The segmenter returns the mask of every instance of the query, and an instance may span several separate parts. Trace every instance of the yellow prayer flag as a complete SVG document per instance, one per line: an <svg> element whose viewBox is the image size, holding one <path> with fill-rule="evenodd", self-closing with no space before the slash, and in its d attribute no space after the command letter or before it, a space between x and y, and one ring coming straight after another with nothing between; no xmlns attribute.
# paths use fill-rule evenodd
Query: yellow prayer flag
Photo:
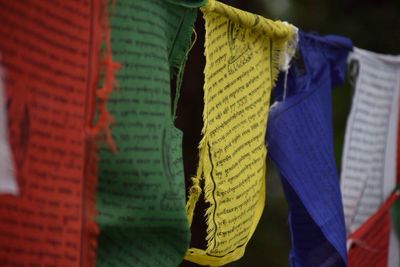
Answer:
<svg viewBox="0 0 400 267"><path fill-rule="evenodd" d="M243 256L245 248L261 216L265 199L265 185L266 152L265 141L266 125L269 106L270 93L284 60L284 55L290 42L294 36L294 27L284 22L275 22L253 14L239 10L213 0L209 0L207 5L202 10L204 15L206 27L205 54L206 58L204 96L204 118L203 138L200 144L200 156L197 176L192 179L194 184L191 189L187 206L188 219L191 222L195 205L200 193L199 180L205 178L205 200L210 205L206 212L207 234L207 248L203 250L196 248L190 248L184 259L203 265L220 266L236 260Z"/></svg>

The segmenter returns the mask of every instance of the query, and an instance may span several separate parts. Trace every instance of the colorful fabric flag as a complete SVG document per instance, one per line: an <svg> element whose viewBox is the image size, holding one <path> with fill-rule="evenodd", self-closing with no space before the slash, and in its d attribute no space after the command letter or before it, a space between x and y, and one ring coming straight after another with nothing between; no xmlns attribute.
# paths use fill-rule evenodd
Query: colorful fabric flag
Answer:
<svg viewBox="0 0 400 267"><path fill-rule="evenodd" d="M281 76L278 84L274 92L274 102L270 110L267 131L267 145L269 152L269 156L276 166L280 174L285 193L289 206L289 223L291 232L292 248L290 255L290 266L346 266L347 257L346 252L346 237L342 204L338 178L334 156L332 120L332 103L331 92L333 87L343 82L348 53L353 48L350 39L338 36L319 36L312 34L304 33L299 31L298 52L292 60L288 73Z"/></svg>
<svg viewBox="0 0 400 267"><path fill-rule="evenodd" d="M191 222L196 202L200 194L200 180L204 179L205 202L210 205L205 212L207 227L207 249L190 248L184 259L202 265L219 266L236 260L243 256L245 248L255 229L262 213L265 199L265 181L266 149L264 143L270 93L282 64L288 43L294 37L294 28L288 24L271 21L262 17L236 9L216 1L210 0L202 10L204 15L206 28L205 53L206 58L204 96L204 119L203 138L200 144L200 150L198 171L191 188L187 208L188 217Z"/></svg>
<svg viewBox="0 0 400 267"><path fill-rule="evenodd" d="M1 66L0 67L0 194L11 194L16 195L18 192L18 188L16 180L14 160L13 160L7 131L8 127L7 113L6 100L4 92L4 88L3 84L4 76Z"/></svg>
<svg viewBox="0 0 400 267"><path fill-rule="evenodd" d="M0 195L0 266L94 266L94 249L96 242L96 227L93 220L94 205L93 200L96 164L91 136L88 132L91 125L100 54L96 53L99 46L102 26L100 25L102 1L80 1L76 0L64 1L16 1L0 1L0 51L2 55L1 61L5 74L5 91L7 98L8 132L16 169L20 196Z"/></svg>
<svg viewBox="0 0 400 267"><path fill-rule="evenodd" d="M97 266L179 266L188 247L190 239L190 231L185 211L185 189L181 145L182 134L173 124L174 116L171 112L171 100L170 77L178 70L178 86L175 104L179 94L179 82L191 41L192 29L197 13L196 6L202 5L202 1L126 0L118 0L110 17L112 51L114 58L121 66L116 75L118 87L110 96L107 107L115 122L112 126L112 137L115 142L115 153L104 146L100 152L99 181L97 195L98 222L100 227L100 233L97 262Z"/></svg>
<svg viewBox="0 0 400 267"><path fill-rule="evenodd" d="M397 266L388 260L388 255L390 255L389 247L390 243L389 242L391 226L390 221L390 213L389 213L391 206L400 198L400 191L392 194L372 216L348 237L349 254L348 261L350 267L365 266L375 266L379 267L390 266ZM395 253L399 253L398 249Z"/></svg>
<svg viewBox="0 0 400 267"><path fill-rule="evenodd" d="M372 216L395 189L396 177L396 155L399 112L400 82L400 57L382 55L356 48L350 55L349 60L350 64L358 66L358 70L355 81L355 91L350 114L348 118L342 163L341 185L347 233L352 234ZM390 230L390 241L388 266L399 266L399 241L393 228L388 226ZM390 224L391 220L385 222Z"/></svg>

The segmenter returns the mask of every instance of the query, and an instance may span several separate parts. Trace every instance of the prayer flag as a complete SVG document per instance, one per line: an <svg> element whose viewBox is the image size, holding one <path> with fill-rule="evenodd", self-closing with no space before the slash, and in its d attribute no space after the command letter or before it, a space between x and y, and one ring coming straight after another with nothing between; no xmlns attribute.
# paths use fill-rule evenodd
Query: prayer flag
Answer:
<svg viewBox="0 0 400 267"><path fill-rule="evenodd" d="M376 212L370 217L355 231L348 237L349 255L348 265L351 267L364 266L387 266L396 267L393 261L388 261L388 255L390 255L389 246L390 230L391 226L390 221L390 208L400 197L399 191L391 195ZM395 253L399 253L398 249Z"/></svg>
<svg viewBox="0 0 400 267"><path fill-rule="evenodd" d="M197 12L196 6L201 5L201 1L127 0L118 0L110 15L112 54L121 67L116 74L118 89L113 91L107 104L108 110L113 119L112 138L115 142L115 153L104 146L100 151L99 181L97 195L98 222L100 227L99 244L97 262L97 266L179 266L189 245L190 232L185 210L185 189L181 145L182 134L173 124L174 116L171 112L171 99L170 78L178 68L178 84L191 41L192 29Z"/></svg>
<svg viewBox="0 0 400 267"><path fill-rule="evenodd" d="M347 233L350 235L362 226L372 216L395 189L396 179L396 156L399 110L400 84L400 57L378 54L357 48L349 56L349 63L358 66L355 82L355 91L347 124L342 164L341 185ZM380 226L370 226L384 229L388 227L390 235L388 258L388 266L399 266L399 241L389 219L381 222ZM383 223L390 224L383 227ZM382 232L382 238L386 238Z"/></svg>
<svg viewBox="0 0 400 267"><path fill-rule="evenodd" d="M93 266L97 229L93 219L94 211L94 186L96 179L96 164L91 136L89 130L92 121L94 94L97 82L99 56L100 36L102 15L101 10L103 1L80 1L76 0L62 1L15 1L0 1L0 41L1 62L6 76L4 85L7 98L8 132L16 169L19 191L19 197L7 195L0 196L0 266Z"/></svg>
<svg viewBox="0 0 400 267"><path fill-rule="evenodd" d="M197 175L192 179L194 184L191 189L187 206L189 221L191 221L196 202L200 194L200 180L204 179L205 200L209 205L206 211L207 234L206 238L207 246L205 250L198 248L190 248L184 259L203 265L218 266L237 260L244 254L245 248L255 229L262 213L265 199L265 183L266 151L264 143L270 93L282 64L288 43L294 35L294 28L288 24L271 21L260 16L245 12L213 0L209 0L207 5L202 8L206 28L205 51L206 60L204 94L204 118L203 138L200 145L199 165Z"/></svg>
<svg viewBox="0 0 400 267"><path fill-rule="evenodd" d="M269 156L276 165L281 177L284 190L289 206L289 224L291 232L292 248L290 255L290 266L346 266L347 259L346 250L346 237L342 204L338 178L334 156L332 120L332 100L331 95L333 87L343 83L348 53L353 48L350 39L338 36L319 36L299 31L298 52L292 60L288 73L282 75L276 88L273 93L275 101L270 110L267 132L267 145L269 152Z"/></svg>

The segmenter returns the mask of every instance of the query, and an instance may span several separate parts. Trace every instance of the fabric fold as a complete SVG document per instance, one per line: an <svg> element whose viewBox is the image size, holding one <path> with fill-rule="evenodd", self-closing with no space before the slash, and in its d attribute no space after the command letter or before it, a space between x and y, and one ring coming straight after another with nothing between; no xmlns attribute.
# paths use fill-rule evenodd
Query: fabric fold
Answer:
<svg viewBox="0 0 400 267"><path fill-rule="evenodd" d="M349 39L338 36L319 36L299 31L298 53L292 60L288 73L282 75L273 93L275 101L271 107L268 120L266 141L270 157L280 173L284 190L289 206L289 224L291 232L292 248L290 255L290 266L346 266L347 259L346 248L346 237L342 204L338 177L334 157L332 119L332 100L331 95L332 87L343 82L346 66L347 56L353 45Z"/></svg>

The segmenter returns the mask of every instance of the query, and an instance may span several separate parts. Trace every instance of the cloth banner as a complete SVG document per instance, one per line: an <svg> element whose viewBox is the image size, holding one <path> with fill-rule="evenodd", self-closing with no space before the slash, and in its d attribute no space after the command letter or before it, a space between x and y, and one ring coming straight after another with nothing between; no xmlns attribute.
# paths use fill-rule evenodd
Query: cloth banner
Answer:
<svg viewBox="0 0 400 267"><path fill-rule="evenodd" d="M107 104L108 110L114 121L111 129L116 151L110 151L105 145L100 152L99 181L97 196L98 222L100 231L97 266L178 266L182 260L190 240L190 231L185 212L185 188L181 147L182 134L173 124L174 116L171 112L171 99L170 78L177 69L179 82L191 41L192 29L197 13L196 6L202 5L201 1L127 0L118 0L110 15L112 52L115 60L122 66L116 74L117 89L113 91Z"/></svg>
<svg viewBox="0 0 400 267"><path fill-rule="evenodd" d="M15 0L16 1L0 1L0 40L1 65L4 69L5 77L5 94L7 98L8 134L14 160L20 196L0 195L0 266L94 266L95 259L94 254L97 230L94 220L94 187L96 180L96 162L94 157L93 136L89 134L94 108L94 97L99 69L99 49L101 38L102 1L80 1L76 0L51 2Z"/></svg>
<svg viewBox="0 0 400 267"><path fill-rule="evenodd" d="M355 68L355 91L347 124L342 162L341 185L347 233L352 234L372 216L395 189L396 177L396 155L399 112L400 82L400 57L378 54L357 48L349 55L349 64ZM394 231L394 227L389 227L390 233L388 260L388 266L399 266L399 240ZM386 221L390 224L391 220Z"/></svg>
<svg viewBox="0 0 400 267"><path fill-rule="evenodd" d="M270 93L284 59L288 43L294 37L294 28L288 24L271 21L262 17L236 9L216 1L210 0L203 10L206 28L205 54L206 58L204 94L204 118L203 138L199 146L200 151L198 171L191 188L187 205L188 218L191 222L196 202L200 194L200 180L204 179L205 202L210 205L205 212L207 228L207 246L205 250L198 248L190 248L184 259L203 265L218 266L237 260L242 257L246 246L254 231L262 213L265 199L265 187L266 149L264 143Z"/></svg>
<svg viewBox="0 0 400 267"><path fill-rule="evenodd" d="M389 248L390 243L389 243L391 227L390 220L390 207L400 198L400 192L393 193L373 215L355 231L348 237L349 255L348 266L352 267L363 266L397 266L388 260ZM394 253L398 254L398 250Z"/></svg>
<svg viewBox="0 0 400 267"><path fill-rule="evenodd" d="M332 87L341 84L344 78L348 53L353 48L350 39L338 36L319 36L311 34L300 32L297 53L291 62L291 66L287 74L282 74L273 95L275 101L271 107L267 129L267 145L269 152L269 156L276 166L280 174L284 190L289 206L289 223L292 241L292 249L290 255L290 266L346 266L346 239L343 210L334 154L332 119Z"/></svg>

